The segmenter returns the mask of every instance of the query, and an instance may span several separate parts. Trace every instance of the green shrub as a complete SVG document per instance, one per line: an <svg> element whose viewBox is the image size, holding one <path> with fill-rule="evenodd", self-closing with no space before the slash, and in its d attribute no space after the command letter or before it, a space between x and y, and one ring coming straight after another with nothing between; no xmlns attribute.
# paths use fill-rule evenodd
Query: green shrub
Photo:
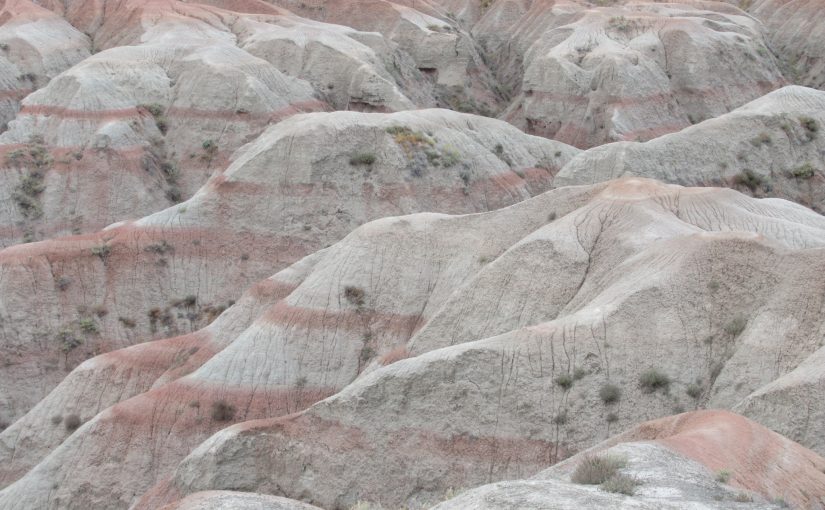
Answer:
<svg viewBox="0 0 825 510"><path fill-rule="evenodd" d="M144 249L144 251L153 253L158 254L164 254L174 251L174 247L170 244L164 239L159 242L154 243L147 245Z"/></svg>
<svg viewBox="0 0 825 510"><path fill-rule="evenodd" d="M554 380L555 384L562 388L562 389L566 391L570 389L573 385L573 379L570 375L566 374L558 375Z"/></svg>
<svg viewBox="0 0 825 510"><path fill-rule="evenodd" d="M612 455L604 455L598 456L594 455L585 457L576 467L571 477L571 482L579 484L597 485L602 484L612 477L618 474L618 471L626 465L625 460Z"/></svg>
<svg viewBox="0 0 825 510"><path fill-rule="evenodd" d="M361 165L372 165L376 160L376 155L369 153L359 153L352 156L349 161L350 165L356 166Z"/></svg>
<svg viewBox="0 0 825 510"><path fill-rule="evenodd" d="M442 165L447 168L455 166L461 162L461 157L459 153L455 150L450 148L442 149L441 159Z"/></svg>
<svg viewBox="0 0 825 510"><path fill-rule="evenodd" d="M85 333L90 334L96 333L100 330L94 319L88 318L81 318L78 323L81 330Z"/></svg>
<svg viewBox="0 0 825 510"><path fill-rule="evenodd" d="M352 286L346 286L344 290L344 296L347 301L352 304L360 308L365 305L365 291L360 288Z"/></svg>
<svg viewBox="0 0 825 510"><path fill-rule="evenodd" d="M763 179L759 176L755 174L749 169L744 169L742 172L734 177L734 184L739 185L746 187L752 191L754 191L758 188L764 183Z"/></svg>
<svg viewBox="0 0 825 510"><path fill-rule="evenodd" d="M236 410L232 405L223 400L220 400L213 402L211 412L212 419L221 422L230 421L234 418Z"/></svg>
<svg viewBox="0 0 825 510"><path fill-rule="evenodd" d="M687 395L694 399L699 399L703 391L701 387L697 384L690 384L686 390Z"/></svg>
<svg viewBox="0 0 825 510"><path fill-rule="evenodd" d="M82 341L76 337L72 331L68 329L62 329L58 334L58 340L60 344L60 349L65 353L67 353L81 345Z"/></svg>
<svg viewBox="0 0 825 510"><path fill-rule="evenodd" d="M731 476L731 472L730 471L726 469L721 469L723 470L718 471L715 478L717 482L723 483L727 483L729 480Z"/></svg>
<svg viewBox="0 0 825 510"><path fill-rule="evenodd" d="M634 495L638 482L635 478L619 473L614 475L607 480L600 486L602 490L609 492L622 494L630 496Z"/></svg>
<svg viewBox="0 0 825 510"><path fill-rule="evenodd" d="M606 418L607 423L614 423L618 421L619 419L618 415L615 413L609 413L606 417Z"/></svg>
<svg viewBox="0 0 825 510"><path fill-rule="evenodd" d="M643 392L650 393L660 390L668 390L671 382L670 377L653 368L651 368L640 374L639 379L639 385Z"/></svg>
<svg viewBox="0 0 825 510"><path fill-rule="evenodd" d="M615 403L619 401L621 397L621 390L617 385L607 383L599 391L599 396L605 405Z"/></svg>
<svg viewBox="0 0 825 510"><path fill-rule="evenodd" d="M809 136L809 138L813 138L818 131L819 127L818 122L814 119L807 116L803 116L798 119L801 126L805 129Z"/></svg>
<svg viewBox="0 0 825 510"><path fill-rule="evenodd" d="M816 171L811 163L805 163L792 171L793 177L800 179L809 179L815 176Z"/></svg>
<svg viewBox="0 0 825 510"><path fill-rule="evenodd" d="M64 420L64 425L67 431L73 431L80 427L82 421L79 415L73 413L66 416Z"/></svg>
<svg viewBox="0 0 825 510"><path fill-rule="evenodd" d="M748 502L753 502L753 498L749 495L745 493L741 492L734 497L734 501L739 502L745 503Z"/></svg>
<svg viewBox="0 0 825 510"><path fill-rule="evenodd" d="M96 256L102 259L106 259L110 255L111 251L111 247L107 245L98 245L100 246L95 246L91 248L91 253Z"/></svg>

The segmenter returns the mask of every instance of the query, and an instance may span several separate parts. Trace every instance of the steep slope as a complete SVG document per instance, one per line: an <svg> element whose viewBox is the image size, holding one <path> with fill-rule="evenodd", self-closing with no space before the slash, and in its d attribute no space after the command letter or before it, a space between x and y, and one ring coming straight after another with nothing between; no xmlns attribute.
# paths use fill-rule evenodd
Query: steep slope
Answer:
<svg viewBox="0 0 825 510"><path fill-rule="evenodd" d="M736 508L823 508L825 504L822 488L825 484L825 460L781 436L755 423L729 412L705 411L684 414L641 424L632 429L527 480L502 482L472 490L436 507L440 510L471 508L482 509L514 508L555 510L589 508L682 509L695 508L723 509ZM593 458L614 460L622 466L612 479L625 481L621 489L631 492L631 498L615 493L617 489L600 489L592 484L598 477L588 479L581 465L590 465Z"/></svg>
<svg viewBox="0 0 825 510"><path fill-rule="evenodd" d="M364 222L381 217L425 210L459 213L485 211L514 203L548 189L556 172L578 151L556 142L529 136L503 122L438 109L392 114L337 113L301 115L276 124L236 155L235 161L187 202L140 220L111 226L99 233L11 247L0 253L0 346L7 362L1 374L0 417L9 423L29 409L61 380L66 371L90 356L150 339L194 331L209 323L248 286L312 252L334 242Z"/></svg>
<svg viewBox="0 0 825 510"><path fill-rule="evenodd" d="M797 84L825 90L825 25L821 16L822 4L816 0L755 0L749 2L749 12L764 23L768 32L772 50L776 52L789 80Z"/></svg>
<svg viewBox="0 0 825 510"><path fill-rule="evenodd" d="M495 2L472 30L490 60L495 62L503 83L516 96L502 117L531 133L549 137L583 148L619 140L646 140L722 114L783 84L784 80L767 48L760 24L738 9L720 2L655 3L631 1L594 9L589 3L567 1Z"/></svg>
<svg viewBox="0 0 825 510"><path fill-rule="evenodd" d="M377 34L309 21L270 6L267 14L241 15L214 7L163 0L147 2L117 2L101 14L95 40L96 48L108 48L66 71L44 89L27 97L9 132L0 137L0 151L4 156L0 194L5 196L0 245L93 231L117 220L149 214L192 195L209 176L225 168L228 156L244 143L251 141L268 125L297 112L336 108L389 111L413 108L415 103L401 91L402 86L419 105L435 104L427 90L427 80L406 56ZM81 20L68 16L81 27Z"/></svg>
<svg viewBox="0 0 825 510"><path fill-rule="evenodd" d="M464 253L451 256L449 295L444 296L444 279L426 269L433 292L422 292L425 322L406 345L406 353L387 355L387 361L414 356L365 374L340 392L296 416L248 423L224 430L199 447L180 466L174 479L143 497L141 509L192 491L229 487L302 498L324 507L344 508L363 498L391 506L423 503L439 497L448 489L530 474L633 423L690 407L729 407L801 363L821 346L821 293L817 290L822 261L823 218L790 203L774 200L755 201L725 190L683 188L631 180L612 183L585 205L536 230L502 253L489 245L494 261L462 274L454 266L470 267L484 251L469 245ZM403 316L416 287L403 268L444 260L437 238L491 239L479 231L511 231L515 218L539 218L554 209L553 192L505 210L477 217L410 219L410 226L386 221L364 226L325 254L326 261L354 260L357 253L381 253L382 278L362 269L326 271L322 260L312 272L330 274L323 281L312 275L285 301L308 306L331 295L342 295L348 286L364 289L365 311ZM320 324L307 322L308 337L269 336L268 349L285 363L279 371L287 381L304 376L309 385L331 377L326 350L310 354ZM352 371L365 344L379 353L394 343L387 330L366 320L359 338L323 336L324 345L335 346ZM48 466L59 466L59 451L7 491L12 498L36 489ZM427 233L428 256L417 255L421 248L405 245L403 229ZM233 345L211 361L250 350L252 340L264 341L260 334ZM814 394L805 404L817 408L822 405ZM405 288L404 301L392 296L396 288ZM252 374L272 372L246 367ZM209 363L193 375L206 374ZM318 298L303 297L311 290Z"/></svg>
<svg viewBox="0 0 825 510"><path fill-rule="evenodd" d="M379 32L409 54L417 69L429 78L434 95L438 101L438 106L447 107L467 112L491 115L499 111L503 99L496 82L478 51L472 37L462 29L455 19L457 12L469 13L471 2L456 0L445 2L429 0L353 0L329 2L322 0L272 0L276 4L305 17L348 26L361 30Z"/></svg>
<svg viewBox="0 0 825 510"><path fill-rule="evenodd" d="M825 211L825 135L820 131L825 124L825 92L791 85L770 93L731 112L676 133L666 135L644 143L618 142L589 150L575 158L559 174L555 182L558 186L593 183L623 176L641 176L690 186L715 185L729 186L759 196L775 196L801 203L819 212Z"/></svg>
<svg viewBox="0 0 825 510"><path fill-rule="evenodd" d="M15 116L20 106L20 100L37 88L41 87L56 75L89 56L90 42L87 37L57 15L27 0L6 0L0 6L0 76L0 132L5 130L9 121Z"/></svg>
<svg viewBox="0 0 825 510"><path fill-rule="evenodd" d="M151 391L106 409L71 435L26 475L0 493L0 502L14 508L53 508L58 500L71 507L128 506L152 480L162 480L179 456L226 422L287 414L327 395L336 394L299 415L227 428L196 449L171 478L143 496L141 508L154 508L193 491L228 488L284 495L328 507L347 507L364 498L390 505L431 502L450 487L466 487L500 479L526 477L630 424L689 407L729 407L798 366L820 347L821 297L816 284L822 273L825 219L799 206L779 200L754 200L728 190L680 188L637 179L586 187L562 188L494 213L455 217L428 215L386 219L366 225L301 267L302 281L214 356L193 359L180 379L161 378ZM70 400L84 390L65 385L52 403ZM814 437L820 424L810 423L805 432ZM47 428L40 418L26 426Z"/></svg>

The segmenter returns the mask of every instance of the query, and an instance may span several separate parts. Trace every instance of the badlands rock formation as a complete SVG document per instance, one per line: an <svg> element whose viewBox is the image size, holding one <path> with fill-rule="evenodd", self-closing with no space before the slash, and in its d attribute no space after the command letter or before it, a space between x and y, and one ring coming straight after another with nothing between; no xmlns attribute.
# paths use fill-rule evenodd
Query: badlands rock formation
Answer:
<svg viewBox="0 0 825 510"><path fill-rule="evenodd" d="M825 509L825 291L825 130L820 2L813 0L704 1L466 0L88 0L0 0L0 509L97 509L604 508ZM608 470L606 476L585 478L581 466Z"/></svg>
<svg viewBox="0 0 825 510"><path fill-rule="evenodd" d="M14 508L76 506L156 508L195 491L228 489L271 493L340 509L364 499L390 505L433 503L451 488L529 475L638 421L692 408L735 406L822 349L819 287L825 220L803 207L779 200L756 200L732 191L668 186L645 180L627 180L587 187L564 187L497 212L466 216L419 215L374 221L272 280L281 295L235 338L207 342L209 352L177 358L154 347L156 359L174 369L154 380L153 389L102 411L62 442L25 475L0 493L0 502ZM87 362L45 401L51 409L34 409L23 430L6 431L5 439L64 436L63 426L44 419L57 405L108 392L73 382L107 380L115 358L135 364L140 358L115 353ZM225 422L289 414L334 393L299 415L247 423L221 431L195 449L167 479L176 461ZM804 433L821 438L821 422L809 422ZM818 410L822 400L812 393L804 404ZM13 478L39 460L28 458ZM79 470L91 476L76 480L68 474ZM29 450L10 442L10 451ZM149 352L151 344L130 349Z"/></svg>
<svg viewBox="0 0 825 510"><path fill-rule="evenodd" d="M759 196L773 196L794 200L822 213L825 203L825 178L824 174L825 134L819 130L825 125L825 92L801 87L785 87L726 114L678 132L660 137L645 143L619 142L592 149L575 158L556 176L555 185L560 186L591 183L631 175L648 177L686 185L705 185L728 186Z"/></svg>
<svg viewBox="0 0 825 510"><path fill-rule="evenodd" d="M527 480L503 482L474 489L434 508L440 510L471 508L484 509L514 508L537 509L616 508L658 509L717 508L786 508L790 505L811 508L808 494L818 491L823 481L822 458L813 456L798 445L746 419L727 412L709 411L683 414L642 424ZM636 487L632 498L609 492L609 488L576 483L578 467L593 459L618 459L622 465L619 479L630 481L628 487ZM749 450L747 455L741 455L744 449ZM734 465L739 460L747 463Z"/></svg>
<svg viewBox="0 0 825 510"><path fill-rule="evenodd" d="M779 57L789 79L798 84L821 89L825 88L825 40L825 24L821 15L821 2L801 0L756 0L742 3L750 5L749 12L763 23L767 30L772 47Z"/></svg>
<svg viewBox="0 0 825 510"><path fill-rule="evenodd" d="M647 140L724 113L781 85L784 80L769 49L761 24L734 7L714 2L659 3L649 2L630 2L626 5L594 9L585 2L522 2L503 1L495 3L474 28L474 32L492 60L496 58L504 86L517 94L503 117L528 131L585 148L616 140Z"/></svg>
<svg viewBox="0 0 825 510"><path fill-rule="evenodd" d="M0 375L4 390L0 398L0 415L9 422L31 408L79 362L94 355L150 339L195 331L212 320L234 301L246 287L310 253L340 239L357 226L375 218L427 210L457 213L485 211L509 205L548 189L554 174L578 151L564 144L526 135L504 122L442 110L425 110L387 115L348 112L300 115L274 125L236 155L232 164L185 203L133 222L119 223L95 234L15 246L0 252L0 304L0 349L7 361Z"/></svg>

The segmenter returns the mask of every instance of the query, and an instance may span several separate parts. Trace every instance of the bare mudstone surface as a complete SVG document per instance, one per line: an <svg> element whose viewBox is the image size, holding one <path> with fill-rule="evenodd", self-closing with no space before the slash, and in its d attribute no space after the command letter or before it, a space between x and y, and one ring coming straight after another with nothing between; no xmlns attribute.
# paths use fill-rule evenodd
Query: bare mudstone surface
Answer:
<svg viewBox="0 0 825 510"><path fill-rule="evenodd" d="M825 510L825 71L825 4L820 0L77 0L0 0L0 510L333 510L442 509Z"/></svg>

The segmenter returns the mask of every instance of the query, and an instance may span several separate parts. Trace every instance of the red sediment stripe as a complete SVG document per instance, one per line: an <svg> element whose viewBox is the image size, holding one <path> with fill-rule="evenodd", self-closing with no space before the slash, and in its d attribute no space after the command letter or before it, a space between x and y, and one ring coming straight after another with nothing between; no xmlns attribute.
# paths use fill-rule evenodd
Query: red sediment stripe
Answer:
<svg viewBox="0 0 825 510"><path fill-rule="evenodd" d="M442 458L450 462L484 462L497 461L534 466L538 469L549 466L570 455L572 451L552 441L548 440L501 436L477 436L466 433L447 435L428 429L416 428L404 428L378 432L386 434L385 438L373 437L361 428L318 417L307 411L277 418L247 421L234 426L234 430L243 436L282 434L284 439L314 445L322 444L329 452L343 452L361 450L366 454L373 450L392 452L400 457L419 458L424 451L430 458Z"/></svg>
<svg viewBox="0 0 825 510"><path fill-rule="evenodd" d="M284 386L252 387L231 386L229 381L217 385L184 377L115 405L104 419L117 429L135 431L135 427L173 427L182 431L193 426L201 432L223 428L233 423L249 420L257 420L288 415L302 410L335 393L337 389L329 387L305 387L301 388ZM233 409L219 418L212 413L219 404L225 404Z"/></svg>
<svg viewBox="0 0 825 510"><path fill-rule="evenodd" d="M204 361L214 355L217 351L211 345L211 334L206 330L200 330L193 333L165 339L152 341L123 349L115 350L101 355L96 361L102 364L112 363L122 367L126 365L141 369L155 369L159 375L169 369L170 365L178 361L182 362L197 355L198 360Z"/></svg>
<svg viewBox="0 0 825 510"><path fill-rule="evenodd" d="M281 299L287 296L298 287L294 284L288 283L268 278L253 285L248 292L257 298L277 299Z"/></svg>
<svg viewBox="0 0 825 510"><path fill-rule="evenodd" d="M0 99L10 99L19 100L23 98L35 90L31 88L26 88L22 89L2 90L0 92Z"/></svg>
<svg viewBox="0 0 825 510"><path fill-rule="evenodd" d="M277 120L299 113L310 111L326 111L330 109L326 103L316 100L293 103L280 109L268 112L246 114L223 110L206 110L191 108L171 107L166 111L166 115L194 119L206 119L223 118L241 121L253 121L257 122ZM146 114L136 107L102 110L78 110L59 106L45 105L24 105L19 112L20 115L44 115L60 117L66 119L98 120L98 121L136 117Z"/></svg>
<svg viewBox="0 0 825 510"><path fill-rule="evenodd" d="M354 330L363 330L365 322L372 324L380 323L380 329L386 333L414 334L427 321L420 315L409 315L381 312L373 310L345 310L313 309L289 305L283 299L267 310L259 320L278 325L308 329L321 329L328 328Z"/></svg>

